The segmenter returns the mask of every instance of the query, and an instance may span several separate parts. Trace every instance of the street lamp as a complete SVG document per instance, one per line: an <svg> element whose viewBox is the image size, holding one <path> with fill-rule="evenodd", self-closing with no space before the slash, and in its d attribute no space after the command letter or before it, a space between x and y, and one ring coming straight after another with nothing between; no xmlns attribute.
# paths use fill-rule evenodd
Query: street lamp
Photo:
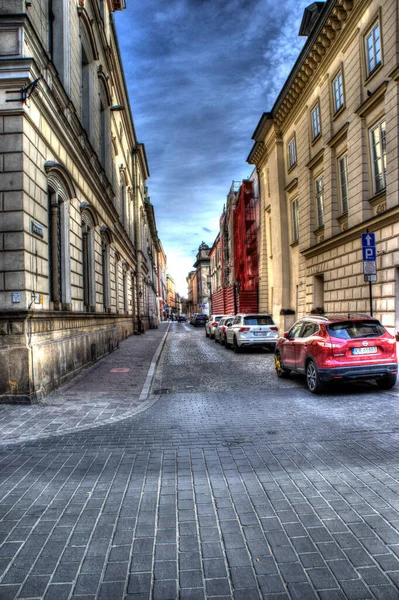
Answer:
<svg viewBox="0 0 399 600"><path fill-rule="evenodd" d="M212 313L212 276L210 273L207 275L208 295L208 305L209 315L213 314Z"/></svg>

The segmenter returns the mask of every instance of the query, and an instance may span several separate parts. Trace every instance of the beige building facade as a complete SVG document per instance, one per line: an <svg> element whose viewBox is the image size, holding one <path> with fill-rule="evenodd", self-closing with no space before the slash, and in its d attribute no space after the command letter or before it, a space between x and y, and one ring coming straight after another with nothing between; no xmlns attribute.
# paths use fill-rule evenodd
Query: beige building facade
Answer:
<svg viewBox="0 0 399 600"><path fill-rule="evenodd" d="M146 187L149 174L144 145L138 142L130 109L112 13L125 7L123 0L65 0L61 2L10 0L0 6L0 195L0 401L33 402L118 346L119 341L137 331L141 321L146 328L157 315L156 256L158 244L153 212Z"/></svg>
<svg viewBox="0 0 399 600"><path fill-rule="evenodd" d="M333 314L370 313L370 288L364 277L361 234L368 231L375 234L377 255L377 281L372 284L372 307L374 315L393 331L399 329L399 24L397 0L329 0L324 4L315 2L305 10L300 32L308 39L271 112L263 114L253 136L255 142L247 161L257 167L260 184L261 221L259 309L271 311L281 330L286 330L295 319L311 312Z"/></svg>

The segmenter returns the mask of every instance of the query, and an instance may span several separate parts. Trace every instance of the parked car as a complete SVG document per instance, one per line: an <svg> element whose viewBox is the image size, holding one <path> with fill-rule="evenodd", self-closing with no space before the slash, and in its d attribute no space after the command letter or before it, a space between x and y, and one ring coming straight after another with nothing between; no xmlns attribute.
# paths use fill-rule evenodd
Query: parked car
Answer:
<svg viewBox="0 0 399 600"><path fill-rule="evenodd" d="M274 323L272 317L268 314L259 314L253 313L251 314L239 314L235 316L231 325L226 331L226 347L233 346L235 352L239 352L246 347L253 346L259 346L274 350L278 337L278 328Z"/></svg>
<svg viewBox="0 0 399 600"><path fill-rule="evenodd" d="M224 345L226 340L226 329L231 326L234 316L223 316L218 323L217 327L215 327L214 338L215 342L219 342L222 345Z"/></svg>
<svg viewBox="0 0 399 600"><path fill-rule="evenodd" d="M205 331L206 337L213 338L215 333L215 329L220 321L224 315L222 314L220 315L211 315L205 326Z"/></svg>
<svg viewBox="0 0 399 600"><path fill-rule="evenodd" d="M208 319L208 317L206 314L196 313L195 313L190 321L191 324L197 327L198 326L205 326Z"/></svg>
<svg viewBox="0 0 399 600"><path fill-rule="evenodd" d="M177 319L179 323L180 322L186 322L187 320L186 315L184 314L180 314Z"/></svg>
<svg viewBox="0 0 399 600"><path fill-rule="evenodd" d="M374 380L380 389L390 389L395 385L398 369L395 338L385 329L377 319L366 315L350 315L331 317L305 317L297 321L278 341L275 352L275 366L278 377L287 377L291 371L304 374L309 391L313 393L319 393L326 382L344 380Z"/></svg>

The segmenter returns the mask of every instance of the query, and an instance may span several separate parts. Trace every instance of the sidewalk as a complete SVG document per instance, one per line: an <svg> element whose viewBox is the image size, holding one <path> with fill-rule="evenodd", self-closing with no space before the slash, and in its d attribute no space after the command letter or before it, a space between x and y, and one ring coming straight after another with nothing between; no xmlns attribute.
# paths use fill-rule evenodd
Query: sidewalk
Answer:
<svg viewBox="0 0 399 600"><path fill-rule="evenodd" d="M82 430L118 421L146 409L156 401L157 397L148 398L153 374L170 325L163 321L158 329L148 330L145 334L131 337L121 342L118 349L81 373L74 379L47 396L42 403L34 405L0 405L0 445L4 445L49 436Z"/></svg>

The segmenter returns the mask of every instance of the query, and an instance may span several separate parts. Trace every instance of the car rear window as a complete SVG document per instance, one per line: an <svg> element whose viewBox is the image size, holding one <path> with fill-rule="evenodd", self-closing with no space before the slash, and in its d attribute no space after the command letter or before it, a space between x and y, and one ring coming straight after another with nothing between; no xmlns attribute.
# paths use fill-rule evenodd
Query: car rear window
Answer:
<svg viewBox="0 0 399 600"><path fill-rule="evenodd" d="M244 317L244 324L247 325L274 325L274 323L271 317L267 315L252 315Z"/></svg>
<svg viewBox="0 0 399 600"><path fill-rule="evenodd" d="M361 321L351 322L345 322L332 324L327 326L327 330L331 337L343 339L353 339L367 337L377 337L385 334L386 330L378 321Z"/></svg>

